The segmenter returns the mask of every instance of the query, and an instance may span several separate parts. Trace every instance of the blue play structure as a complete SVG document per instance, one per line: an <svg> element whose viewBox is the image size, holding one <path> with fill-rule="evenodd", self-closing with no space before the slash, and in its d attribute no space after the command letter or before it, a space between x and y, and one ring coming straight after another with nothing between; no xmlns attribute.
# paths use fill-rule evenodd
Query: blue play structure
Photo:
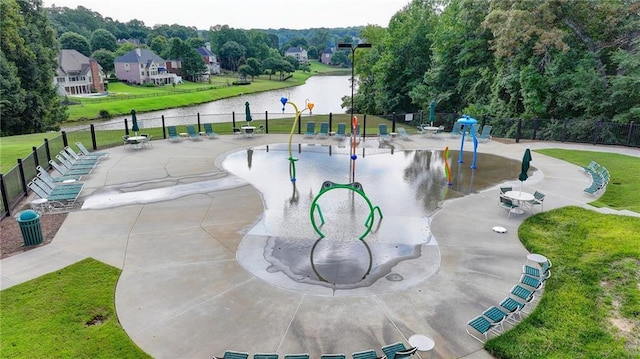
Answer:
<svg viewBox="0 0 640 359"><path fill-rule="evenodd" d="M477 152L478 142L475 129L473 125L477 124L477 120L467 115L463 115L463 116L456 121L463 125L462 130L461 143L458 163L463 163L463 150L465 139L468 127L470 135L473 137L474 150L473 155L473 161L470 167L472 169L476 169Z"/></svg>

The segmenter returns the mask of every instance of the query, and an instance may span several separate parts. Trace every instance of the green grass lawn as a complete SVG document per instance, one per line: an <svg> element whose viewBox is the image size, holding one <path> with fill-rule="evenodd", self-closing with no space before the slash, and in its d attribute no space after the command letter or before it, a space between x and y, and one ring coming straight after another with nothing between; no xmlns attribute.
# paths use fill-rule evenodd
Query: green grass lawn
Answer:
<svg viewBox="0 0 640 359"><path fill-rule="evenodd" d="M86 259L80 262L60 270L2 291L2 314L0 318L0 357L6 358L149 358L126 334L119 324L114 305L115 289L120 270L92 259Z"/></svg>
<svg viewBox="0 0 640 359"><path fill-rule="evenodd" d="M592 160L605 167L609 170L611 176L611 180L604 194L598 199L589 204L598 207L609 207L618 210L626 209L640 213L640 170L640 158L612 153L568 150L562 149L544 149L534 151L546 155L551 156L581 166L587 166Z"/></svg>

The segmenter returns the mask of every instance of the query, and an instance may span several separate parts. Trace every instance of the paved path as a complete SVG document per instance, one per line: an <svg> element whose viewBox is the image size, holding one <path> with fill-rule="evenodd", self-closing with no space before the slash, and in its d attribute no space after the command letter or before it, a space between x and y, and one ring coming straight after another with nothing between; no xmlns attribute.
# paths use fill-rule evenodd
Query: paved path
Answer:
<svg viewBox="0 0 640 359"><path fill-rule="evenodd" d="M497 187L445 203L432 219L431 227L440 247L440 268L436 274L413 286L390 294L347 296L314 295L275 287L252 275L237 262L236 253L247 233L260 218L263 210L262 198L252 187L225 174L218 166L225 154L261 144L288 142L288 135L266 135L250 139L228 136L215 140L171 142L153 140L153 148L134 150L121 146L110 150L110 155L85 179L85 209L70 213L51 244L1 260L0 288L6 288L72 264L86 257L91 257L123 270L116 289L116 306L119 319L129 335L143 350L157 358L207 358L230 349L250 352L309 353L316 358L323 353L351 353L400 341L406 342L414 332L430 336L437 344L433 358L490 358L480 343L465 334L466 322L503 298L518 280L527 252L517 238L517 228L526 216L508 216L497 208ZM532 166L540 170L526 182L524 189L531 192L536 189L546 193L545 210L570 205L592 208L585 203L594 199L581 192L591 182L576 166L535 153ZM525 148L571 148L583 150L612 151L638 156L637 149L599 147L552 143L504 144L493 141L480 145L478 150L520 160ZM459 139L431 139L416 134L411 141L395 140L395 148L418 149L458 149ZM507 234L496 234L491 228L497 225L507 228ZM296 135L295 142L332 142L328 140L308 140ZM139 190L154 196L138 196ZM510 184L520 186L515 178Z"/></svg>

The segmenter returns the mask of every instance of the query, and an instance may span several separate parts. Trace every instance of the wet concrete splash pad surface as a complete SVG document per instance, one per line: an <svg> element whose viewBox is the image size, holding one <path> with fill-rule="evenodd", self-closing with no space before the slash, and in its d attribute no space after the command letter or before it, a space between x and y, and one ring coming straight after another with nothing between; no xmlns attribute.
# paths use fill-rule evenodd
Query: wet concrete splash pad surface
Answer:
<svg viewBox="0 0 640 359"><path fill-rule="evenodd" d="M365 201L349 191L336 190L325 193L318 201L326 222L321 228L325 237L321 239L312 226L310 218L310 205L326 180L344 184L349 183L350 154L348 148L324 145L294 145L297 177L294 185L289 176L288 146L283 144L252 148L229 155L222 163L224 169L252 184L263 196L265 211L262 219L241 242L236 255L239 263L251 273L277 287L318 295L355 296L394 292L419 283L437 272L440 264L440 256L437 243L429 228L430 218L443 200L464 196L517 176L513 169L518 166L505 164L506 159L490 155L481 155L478 161L479 168L474 171L466 164L456 164L457 155L452 152L450 162L452 169L453 185L447 186L444 159L441 152L432 150L394 151L390 149L359 148L357 153L355 181L360 182L372 205L381 207L383 219L376 215L373 230L364 239L364 244L358 239L364 231L369 209Z"/></svg>

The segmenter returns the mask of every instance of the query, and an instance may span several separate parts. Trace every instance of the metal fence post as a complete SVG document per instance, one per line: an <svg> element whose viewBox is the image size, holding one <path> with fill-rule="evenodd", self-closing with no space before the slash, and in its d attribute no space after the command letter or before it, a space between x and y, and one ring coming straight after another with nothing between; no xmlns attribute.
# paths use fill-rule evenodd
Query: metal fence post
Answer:
<svg viewBox="0 0 640 359"><path fill-rule="evenodd" d="M97 141L96 137L95 128L93 124L91 124L90 127L92 143L92 146L94 151L97 150Z"/></svg>
<svg viewBox="0 0 640 359"><path fill-rule="evenodd" d="M49 143L47 138L45 138L44 141L45 151L47 159L47 165L44 167L48 169L50 167L49 162L50 160L51 162L51 156Z"/></svg>
<svg viewBox="0 0 640 359"><path fill-rule="evenodd" d="M201 132L201 123L200 114L201 113L197 112L197 122L198 132Z"/></svg>
<svg viewBox="0 0 640 359"><path fill-rule="evenodd" d="M518 143L520 142L521 135L522 119L518 119L518 121L516 131L516 137L515 142Z"/></svg>
<svg viewBox="0 0 640 359"><path fill-rule="evenodd" d="M268 111L265 111L265 133L269 134L268 125Z"/></svg>
<svg viewBox="0 0 640 359"><path fill-rule="evenodd" d="M37 151L37 147L33 146L32 149L34 160L35 165L36 167L40 165Z"/></svg>
<svg viewBox="0 0 640 359"><path fill-rule="evenodd" d="M396 114L397 113L393 112L392 117L392 131L390 132L396 132Z"/></svg>
<svg viewBox="0 0 640 359"><path fill-rule="evenodd" d="M163 135L163 139L166 139L167 137L166 132L165 119L164 115L161 115L162 129Z"/></svg>
<svg viewBox="0 0 640 359"><path fill-rule="evenodd" d="M329 132L332 132L332 114L330 111L329 116Z"/></svg>
<svg viewBox="0 0 640 359"><path fill-rule="evenodd" d="M232 111L232 126L234 130L236 127L235 115L235 111Z"/></svg>
<svg viewBox="0 0 640 359"><path fill-rule="evenodd" d="M6 183L5 185L3 174L0 173L0 189L3 205L5 212L6 217L11 215L9 205L7 194Z"/></svg>
<svg viewBox="0 0 640 359"><path fill-rule="evenodd" d="M538 127L539 125L539 121L541 121L537 118L534 118L533 123L533 140L536 140Z"/></svg>
<svg viewBox="0 0 640 359"><path fill-rule="evenodd" d="M66 133L66 131L61 131L61 133L63 141L63 146L66 147L68 146L68 141Z"/></svg>
<svg viewBox="0 0 640 359"><path fill-rule="evenodd" d="M22 185L23 191L25 198L28 194L28 187L27 187L25 175L23 166L22 161L22 159L17 159L17 164L19 172L21 185Z"/></svg>
<svg viewBox="0 0 640 359"><path fill-rule="evenodd" d="M363 116L363 121L362 132L361 136L363 140L366 140L366 122L367 116L365 113Z"/></svg>
<svg viewBox="0 0 640 359"><path fill-rule="evenodd" d="M128 119L126 118L124 119L125 135L127 135L128 137L129 134Z"/></svg>

